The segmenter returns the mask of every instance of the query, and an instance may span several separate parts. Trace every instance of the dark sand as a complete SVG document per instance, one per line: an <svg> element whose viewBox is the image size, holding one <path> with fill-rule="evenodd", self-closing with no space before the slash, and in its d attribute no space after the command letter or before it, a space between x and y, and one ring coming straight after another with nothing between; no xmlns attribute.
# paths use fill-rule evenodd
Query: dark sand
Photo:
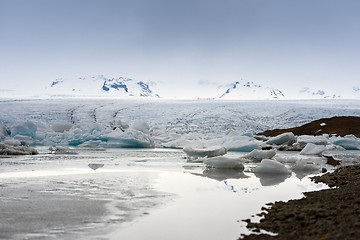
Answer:
<svg viewBox="0 0 360 240"><path fill-rule="evenodd" d="M335 134L339 136L344 136L349 134L353 134L357 137L360 137L360 117L348 116L337 116L339 117L325 118L316 120L298 127L291 128L285 129L280 129L268 130L257 134L259 135L272 136L280 135L279 134L287 132L292 132L296 135L314 135L331 134Z"/></svg>

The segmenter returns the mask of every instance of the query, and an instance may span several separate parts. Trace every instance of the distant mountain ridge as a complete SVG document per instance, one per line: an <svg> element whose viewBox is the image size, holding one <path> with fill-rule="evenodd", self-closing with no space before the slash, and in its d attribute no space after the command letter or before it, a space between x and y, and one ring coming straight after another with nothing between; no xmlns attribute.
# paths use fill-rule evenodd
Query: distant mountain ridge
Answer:
<svg viewBox="0 0 360 240"><path fill-rule="evenodd" d="M228 99L235 100L239 99L244 100L255 100L260 99L258 100L275 99L283 99L285 96L281 90L274 88L263 86L260 85L250 81L241 80L233 83L230 86L219 98L220 99Z"/></svg>
<svg viewBox="0 0 360 240"><path fill-rule="evenodd" d="M87 78L85 77L80 77L76 79L66 79L60 78L55 80L51 82L50 88L47 88L47 93L53 96L97 96L126 97L140 97L161 98L158 94L153 92L148 84L142 81L136 81L132 79L128 78L121 77L115 78L107 78L103 75L99 75L99 76Z"/></svg>

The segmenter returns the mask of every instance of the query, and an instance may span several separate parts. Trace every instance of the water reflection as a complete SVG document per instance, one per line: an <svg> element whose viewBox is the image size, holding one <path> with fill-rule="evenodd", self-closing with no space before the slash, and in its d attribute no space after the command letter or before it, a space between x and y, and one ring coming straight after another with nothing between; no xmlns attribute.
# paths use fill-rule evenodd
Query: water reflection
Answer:
<svg viewBox="0 0 360 240"><path fill-rule="evenodd" d="M222 181L228 179L234 179L247 178L250 176L245 175L243 171L241 171L233 169L207 169L205 170L204 170L202 175L205 177L206 177L220 181Z"/></svg>
<svg viewBox="0 0 360 240"><path fill-rule="evenodd" d="M89 166L88 167L94 170L94 171L98 169L99 168L101 168L105 165L103 164L95 163L91 163L87 165Z"/></svg>
<svg viewBox="0 0 360 240"><path fill-rule="evenodd" d="M261 173L255 173L255 176L259 178L262 186L270 186L277 185L283 182L292 175L290 174L279 174Z"/></svg>
<svg viewBox="0 0 360 240"><path fill-rule="evenodd" d="M296 177L301 180L302 179L307 176L309 175L318 174L320 173L320 170L305 171L301 170L298 170L294 171L293 169L293 173L294 172Z"/></svg>

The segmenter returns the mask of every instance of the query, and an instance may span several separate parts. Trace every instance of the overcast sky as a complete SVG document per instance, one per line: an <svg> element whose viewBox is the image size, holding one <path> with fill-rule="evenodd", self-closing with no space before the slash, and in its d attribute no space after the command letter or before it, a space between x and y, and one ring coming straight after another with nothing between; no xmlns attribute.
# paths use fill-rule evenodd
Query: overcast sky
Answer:
<svg viewBox="0 0 360 240"><path fill-rule="evenodd" d="M241 78L268 86L297 91L305 86L320 88L327 85L336 88L360 85L360 1L356 0L103 0L0 0L0 89L25 89L32 91L49 84L55 79L61 77L73 78L103 74L109 77L122 76L149 82L156 82L160 90L169 89L165 96L199 96L199 89L206 86L217 86L235 81Z"/></svg>

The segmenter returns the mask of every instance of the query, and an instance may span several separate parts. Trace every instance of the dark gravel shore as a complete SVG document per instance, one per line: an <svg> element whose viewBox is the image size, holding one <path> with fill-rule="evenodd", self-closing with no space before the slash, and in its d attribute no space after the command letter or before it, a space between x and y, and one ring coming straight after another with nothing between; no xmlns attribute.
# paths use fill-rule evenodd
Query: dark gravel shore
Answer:
<svg viewBox="0 0 360 240"><path fill-rule="evenodd" d="M248 240L255 239L319 239L323 240L328 239L360 239L360 165L341 167L334 172L312 178L316 182L323 182L334 188L313 192L306 192L304 198L299 200L293 200L286 202L276 202L268 209L264 219L259 223L253 223L248 220L244 220L248 222L247 227L253 229L257 232L261 229L279 234L276 236L271 236L263 234L259 235L254 234L240 238Z"/></svg>
<svg viewBox="0 0 360 240"><path fill-rule="evenodd" d="M298 127L283 129L278 129L268 130L257 134L268 136L275 136L287 132L292 132L296 135L314 135L331 134L335 134L339 136L344 136L349 134L353 134L357 137L360 137L360 117L352 116L338 116L330 118L324 118L316 120Z"/></svg>

